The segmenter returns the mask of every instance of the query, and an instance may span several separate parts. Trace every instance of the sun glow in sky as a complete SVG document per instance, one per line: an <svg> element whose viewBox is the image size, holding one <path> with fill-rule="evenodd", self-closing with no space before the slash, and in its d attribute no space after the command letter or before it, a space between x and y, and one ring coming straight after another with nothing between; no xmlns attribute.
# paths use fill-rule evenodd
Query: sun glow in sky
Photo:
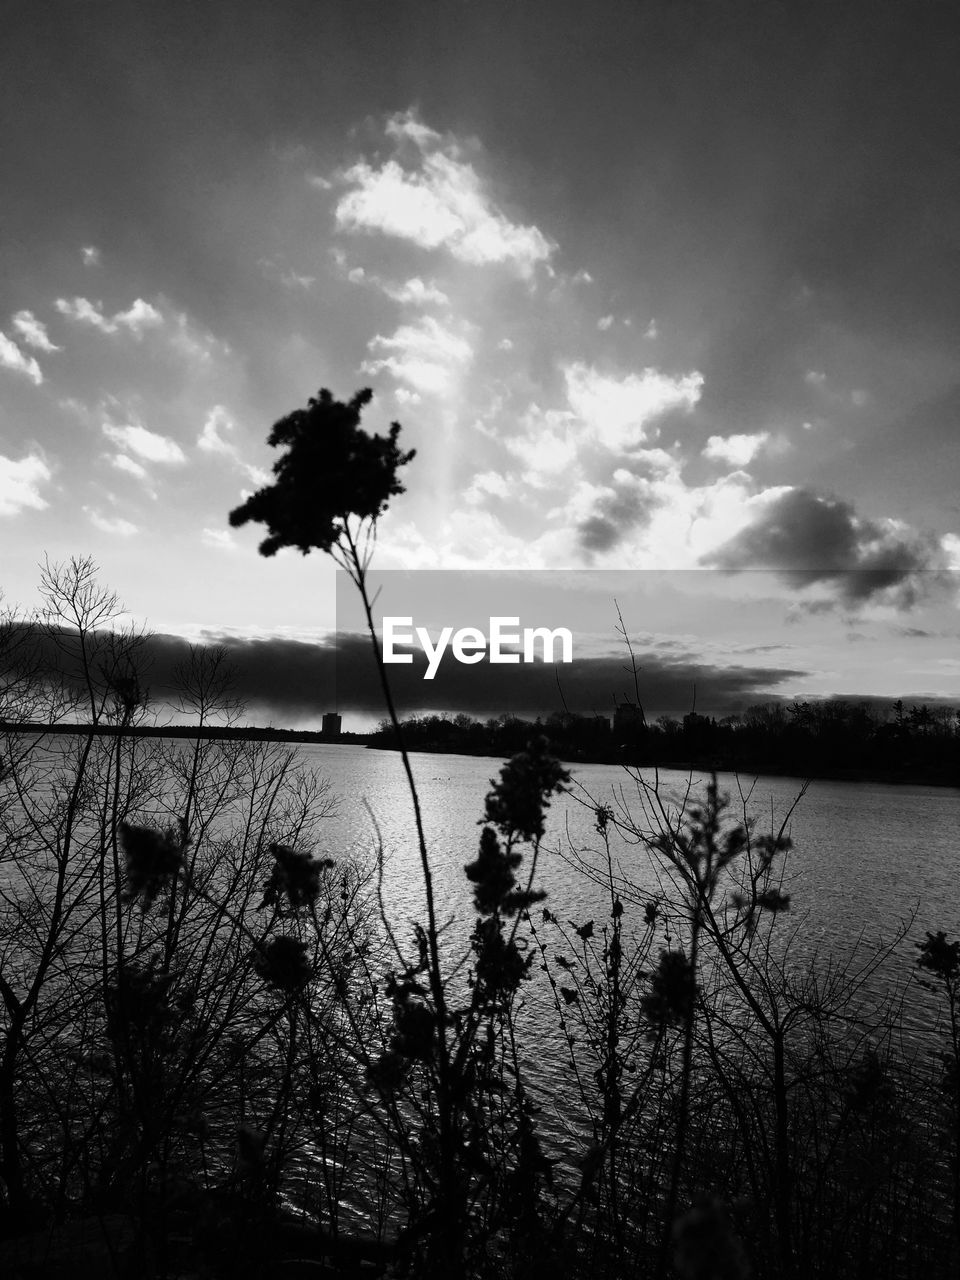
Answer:
<svg viewBox="0 0 960 1280"><path fill-rule="evenodd" d="M364 422L379 431L396 419L417 455L380 531L377 565L385 569L716 570L698 625L705 659L718 631L730 645L790 648L770 665L802 673L776 691L959 696L957 571L960 567L960 334L957 38L945 6L720 4L478 0L245 4L20 5L1 56L3 211L0 335L0 582L8 605L35 603L38 560L91 553L134 617L166 635L280 643L319 636L334 625L333 571L317 557L257 557L257 529L230 530L226 513L270 477L269 426L325 385L343 399L367 384L376 392ZM696 641L684 592L666 593L643 633Z"/></svg>

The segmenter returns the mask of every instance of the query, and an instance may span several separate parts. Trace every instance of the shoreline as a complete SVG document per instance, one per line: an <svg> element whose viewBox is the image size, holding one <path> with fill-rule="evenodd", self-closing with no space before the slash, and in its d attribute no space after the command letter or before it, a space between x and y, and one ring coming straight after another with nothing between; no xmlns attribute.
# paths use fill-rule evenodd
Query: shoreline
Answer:
<svg viewBox="0 0 960 1280"><path fill-rule="evenodd" d="M219 740L271 741L310 744L344 744L367 745L370 735L342 732L336 736L324 735L321 731L277 729L272 727L244 726L136 725L123 727L110 723L88 724L60 722L49 724L0 722L0 733L27 733L84 736L117 736Z"/></svg>
<svg viewBox="0 0 960 1280"><path fill-rule="evenodd" d="M641 769L667 769L680 772L698 771L774 777L794 778L800 781L831 781L899 786L918 785L960 790L960 778L949 776L949 765L932 770L928 767L883 769L865 767L831 768L804 771L791 764L725 757L643 758L629 747L607 752L566 752L560 747L555 754L566 765L602 764ZM251 726L129 726L122 729L114 724L83 724L62 722L53 724L27 723L0 723L0 733L34 733L39 735L124 736L194 740L249 741L279 742L294 745L346 745L397 752L397 745L373 740L380 735L342 732L335 737L317 731ZM411 754L458 755L503 761L510 752L464 749L465 744L426 743L410 747Z"/></svg>
<svg viewBox="0 0 960 1280"><path fill-rule="evenodd" d="M874 783L893 786L906 785L936 786L960 791L960 779L944 776L947 771L911 770L832 769L804 772L790 766L756 762L749 759L687 758L638 759L627 749L621 753L591 754L556 752L557 757L566 765L602 764L639 769L664 769L680 772L700 771L757 776L794 778L800 781L833 781L857 783ZM409 749L411 754L458 755L504 760L509 753L465 750L460 747L421 745ZM367 743L370 748L397 752L397 746L383 743Z"/></svg>

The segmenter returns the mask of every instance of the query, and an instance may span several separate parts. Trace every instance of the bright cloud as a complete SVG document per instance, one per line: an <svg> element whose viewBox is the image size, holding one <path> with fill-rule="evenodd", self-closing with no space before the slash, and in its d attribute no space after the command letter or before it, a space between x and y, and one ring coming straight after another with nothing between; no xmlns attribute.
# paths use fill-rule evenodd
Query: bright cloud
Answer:
<svg viewBox="0 0 960 1280"><path fill-rule="evenodd" d="M258 488L262 488L271 483L273 478L270 472L263 468L252 464L241 462L240 466L252 483Z"/></svg>
<svg viewBox="0 0 960 1280"><path fill-rule="evenodd" d="M462 496L461 512L475 513L478 520L449 519L432 553L424 546L403 546L404 562L419 565L467 563L481 544L465 539L479 537L478 519L483 515L483 563L495 563L497 546L502 564L572 568L586 561L599 567L697 568L705 557L742 531L754 516L757 502L769 502L782 491L774 489L755 495L747 475L739 471L702 486L690 485L683 479L681 459L662 449L643 449L626 454L629 465L610 466L610 457L577 448L583 426L557 410L525 416L526 432L502 443L525 467L520 473L483 472L473 478ZM542 513L536 529L513 531L517 515L528 509Z"/></svg>
<svg viewBox="0 0 960 1280"><path fill-rule="evenodd" d="M129 450L147 461L169 464L177 464L186 462L186 457L180 446L169 438L137 425L129 425L117 426L106 422L102 428L105 435L115 443Z"/></svg>
<svg viewBox="0 0 960 1280"><path fill-rule="evenodd" d="M413 142L422 149L439 144L441 140L441 135L421 122L411 109L406 112L398 112L388 120L384 130L388 136L398 139L407 139Z"/></svg>
<svg viewBox="0 0 960 1280"><path fill-rule="evenodd" d="M476 475L463 495L464 501L472 506L483 504L490 497L504 499L510 494L510 483L502 474L492 471L487 471Z"/></svg>
<svg viewBox="0 0 960 1280"><path fill-rule="evenodd" d="M378 167L361 160L346 171L344 178L351 188L338 202L335 212L337 225L343 230L377 232L411 242L425 249L446 249L455 259L476 265L509 264L522 278L529 278L538 263L547 263L555 247L537 227L513 223L492 200L473 166L461 160L456 145L443 145L440 136L408 114L389 120L386 133L400 143L410 141L418 148L414 168L406 168L395 158Z"/></svg>
<svg viewBox="0 0 960 1280"><path fill-rule="evenodd" d="M205 527L202 531L201 540L205 546L222 551L233 551L237 549L237 545L231 534L226 530Z"/></svg>
<svg viewBox="0 0 960 1280"><path fill-rule="evenodd" d="M24 374L36 385L40 385L43 380L42 372L35 358L25 354L15 342L0 331L0 367Z"/></svg>
<svg viewBox="0 0 960 1280"><path fill-rule="evenodd" d="M46 353L56 352L61 349L50 341L45 325L35 317L30 310L21 310L13 316L12 322L23 340L30 346Z"/></svg>
<svg viewBox="0 0 960 1280"><path fill-rule="evenodd" d="M0 516L15 516L26 507L41 510L49 505L39 492L40 486L51 481L51 471L43 459L36 453L25 456L19 462L0 454Z"/></svg>
<svg viewBox="0 0 960 1280"><path fill-rule="evenodd" d="M468 338L443 325L432 316L424 315L414 323L402 325L390 336L376 335L369 344L369 351L389 353L364 362L362 369L365 373L376 374L385 371L416 390L436 394L448 393L453 390L458 377L472 360L473 349Z"/></svg>
<svg viewBox="0 0 960 1280"><path fill-rule="evenodd" d="M393 393L396 400L399 404L406 405L415 405L421 403L421 396L416 392L400 386L396 388Z"/></svg>
<svg viewBox="0 0 960 1280"><path fill-rule="evenodd" d="M384 285L384 291L390 298L399 303L407 305L425 306L430 305L444 306L448 304L449 300L446 294L433 284L426 283L417 276L400 285Z"/></svg>
<svg viewBox="0 0 960 1280"><path fill-rule="evenodd" d="M145 468L125 454L116 454L111 457L111 465L115 468L138 479L143 480L147 478L148 474Z"/></svg>
<svg viewBox="0 0 960 1280"><path fill-rule="evenodd" d="M77 296L70 300L59 298L55 301L56 310L74 322L87 324L105 334L112 335L124 329L137 337L141 336L144 330L162 325L163 317L159 309L138 297L127 310L118 312L109 318L103 311L102 303L94 303L84 297Z"/></svg>
<svg viewBox="0 0 960 1280"><path fill-rule="evenodd" d="M99 266L101 262L101 252L96 246L84 246L81 251L84 266Z"/></svg>
<svg viewBox="0 0 960 1280"><path fill-rule="evenodd" d="M580 517L576 527L579 547L592 558L612 566L628 562L638 567L695 568L704 556L741 531L751 518L753 497L748 479L743 473L734 473L705 486L690 486L684 481L678 460L667 466L667 455L650 459L649 475L643 476L617 468L609 485L595 495L588 514L583 514L583 506L567 515Z"/></svg>
<svg viewBox="0 0 960 1280"><path fill-rule="evenodd" d="M222 432L230 432L234 430L234 423L225 407L218 404L213 407L207 417L197 441L198 448L209 453L234 454L235 450L232 444L223 438Z"/></svg>
<svg viewBox="0 0 960 1280"><path fill-rule="evenodd" d="M699 371L673 378L652 368L622 377L605 375L588 365L576 361L564 369L568 402L574 413L589 426L600 443L613 450L620 450L641 444L646 437L646 428L659 416L672 409L692 409L700 398L704 380Z"/></svg>
<svg viewBox="0 0 960 1280"><path fill-rule="evenodd" d="M126 311L118 312L114 317L114 324L126 328L138 336L144 329L156 327L163 323L163 318L158 309L138 297Z"/></svg>
<svg viewBox="0 0 960 1280"><path fill-rule="evenodd" d="M519 415L519 429L507 437L492 424L482 432L499 443L512 462L474 476L461 496L465 508L484 511L490 526L500 524L505 556L519 534L529 541L528 564L542 563L561 568L585 562L613 568L626 562L639 567L693 568L708 554L742 531L752 518L753 485L741 470L704 485L690 485L683 475L684 458L680 450L646 446L640 443L658 415L672 408L693 408L704 383L698 372L672 378L655 370L614 378L581 364L567 367L568 407L544 409L534 403ZM522 512L539 511L538 527L524 527ZM468 554L468 547L443 544L451 554Z"/></svg>
<svg viewBox="0 0 960 1280"><path fill-rule="evenodd" d="M229 458L258 489L270 483L271 477L270 473L262 467L247 463L242 458L236 445L225 437L236 430L236 424L229 412L223 405L217 404L212 407L208 413L196 442L198 449L213 457Z"/></svg>
<svg viewBox="0 0 960 1280"><path fill-rule="evenodd" d="M581 433L570 412L555 410L542 410L534 404L521 419L521 432L504 440L505 447L524 467L523 480L537 489L556 482L557 478L573 466L577 458Z"/></svg>
<svg viewBox="0 0 960 1280"><path fill-rule="evenodd" d="M481 508L464 506L446 516L436 529L427 533L420 527L410 523L394 525L391 530L390 549L397 563L406 568L480 569L543 568L549 563L542 552L539 540L510 533L495 515Z"/></svg>
<svg viewBox="0 0 960 1280"><path fill-rule="evenodd" d="M85 507L84 510L91 522L99 531L112 536L129 537L138 533L139 529L135 524L123 518L105 516L93 508Z"/></svg>
<svg viewBox="0 0 960 1280"><path fill-rule="evenodd" d="M60 298L56 300L55 307L61 314L78 323L86 323L106 333L112 333L116 331L116 326L104 316L100 307L92 303L88 299L78 296L71 300Z"/></svg>
<svg viewBox="0 0 960 1280"><path fill-rule="evenodd" d="M738 468L746 466L753 460L769 439L769 432L753 434L736 434L726 437L716 435L709 437L702 454L705 458L722 462Z"/></svg>

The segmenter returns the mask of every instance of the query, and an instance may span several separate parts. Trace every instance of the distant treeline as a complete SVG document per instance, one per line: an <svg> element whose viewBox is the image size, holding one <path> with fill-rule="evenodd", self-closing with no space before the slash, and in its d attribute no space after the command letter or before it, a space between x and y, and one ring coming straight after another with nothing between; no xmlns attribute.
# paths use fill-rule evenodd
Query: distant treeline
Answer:
<svg viewBox="0 0 960 1280"><path fill-rule="evenodd" d="M406 745L414 750L504 755L520 750L532 735L544 734L555 752L565 759L642 765L675 765L803 776L918 781L960 786L960 710L950 707L894 703L889 711L841 700L772 702L750 707L743 713L718 719L691 711L680 720L663 715L650 724L636 704L621 704L612 718L560 712L532 721L506 715L482 722L461 714L451 719L436 715L413 717L402 723ZM393 730L384 721L369 739L371 746L395 746Z"/></svg>
<svg viewBox="0 0 960 1280"><path fill-rule="evenodd" d="M29 732L41 734L108 735L121 733L125 736L214 740L232 740L304 743L322 743L326 742L363 743L368 741L368 735L341 733L335 737L318 731L281 729L271 726L203 725L123 725L117 722L100 720L97 724L57 722L51 723L8 723L0 721L0 733L17 732Z"/></svg>

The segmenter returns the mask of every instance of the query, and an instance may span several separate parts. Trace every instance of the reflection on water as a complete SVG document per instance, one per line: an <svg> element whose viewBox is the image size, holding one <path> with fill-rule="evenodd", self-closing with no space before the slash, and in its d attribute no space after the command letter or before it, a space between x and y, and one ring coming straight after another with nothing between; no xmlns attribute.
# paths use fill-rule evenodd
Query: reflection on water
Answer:
<svg viewBox="0 0 960 1280"><path fill-rule="evenodd" d="M956 863L960 825L960 789L823 781L815 781L794 810L787 830L795 845L786 866L795 907L808 914L803 927L811 946L842 952L862 933L867 942L890 936L903 918L917 908L915 934L942 927L948 934L960 931L960 897L956 890ZM379 827L388 861L387 881L392 909L399 920L422 914L423 904L411 802L397 753L326 745L304 748L304 757L328 777L340 802L340 814L329 822L328 852L370 854ZM416 754L412 757L437 884L438 900L451 916L469 919L470 896L462 865L474 856L484 796L499 768L498 760L465 756ZM542 886L549 891L551 904L562 913L603 910L603 893L571 869L557 851L599 847L592 808L583 800L587 796L617 808L624 804L642 821L636 786L626 772L615 765L573 765L574 791L552 802L541 866ZM755 780L720 774L721 788L731 794L735 815L743 797L759 831L777 829L800 791L797 779L766 777ZM656 884L643 851L614 836L616 862L631 880L654 893ZM688 775L663 769L659 773L662 794L675 805L687 789Z"/></svg>
<svg viewBox="0 0 960 1280"><path fill-rule="evenodd" d="M791 895L791 911L776 924L799 966L825 968L826 957L863 964L911 918L914 922L883 964L864 982L863 999L880 999L899 988L903 996L902 1027L924 1052L934 1052L935 1002L915 980L916 943L927 930L960 934L960 898L955 887L960 809L960 789L816 781L792 811L786 831L794 843L785 863L785 887ZM386 855L385 898L392 919L402 933L404 922L426 915L411 803L398 753L347 746L305 747L303 756L329 779L340 802L339 815L328 822L325 853L368 857L380 838ZM473 920L470 889L462 868L475 854L484 797L501 764L497 759L417 753L412 757L432 860L439 915L449 923L444 937L449 955L462 954ZM601 802L645 825L636 780L618 766L587 764L572 767L574 788L552 803L539 870L538 885L548 891L548 907L564 921L607 920L611 904L606 890L570 863L572 850L586 851L587 862L599 865L601 846L590 801ZM731 819L746 812L755 820L757 833L777 831L798 797L799 780L775 777L751 779L720 775L721 789L731 794ZM566 1067L551 999L536 964L525 994L529 1015L537 1025L537 1067L548 1089L563 1090ZM611 844L616 873L635 888L636 904L659 893L658 873L647 852L612 828ZM692 781L686 773L660 770L659 790L668 808L682 804ZM707 779L693 775L694 797Z"/></svg>

